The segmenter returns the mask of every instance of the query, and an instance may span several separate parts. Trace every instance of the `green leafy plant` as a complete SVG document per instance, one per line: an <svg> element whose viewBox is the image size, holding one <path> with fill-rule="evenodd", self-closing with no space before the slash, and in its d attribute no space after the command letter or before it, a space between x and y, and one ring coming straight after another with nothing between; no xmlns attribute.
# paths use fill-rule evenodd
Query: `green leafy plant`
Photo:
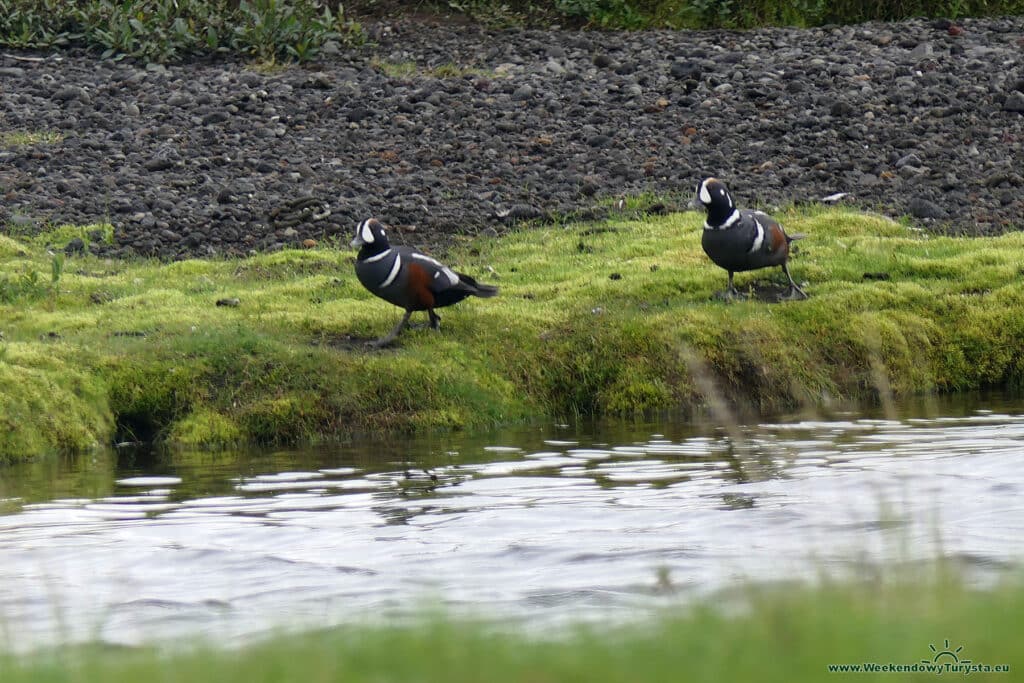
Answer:
<svg viewBox="0 0 1024 683"><path fill-rule="evenodd" d="M363 39L360 25L346 21L341 4L334 9L319 0L239 0L86 0L69 4L53 0L0 0L0 44L20 48L76 44L100 50L104 57L130 57L159 62L167 62L203 52L239 52L267 60L280 58L302 62L314 58L328 42L357 43Z"/></svg>
<svg viewBox="0 0 1024 683"><path fill-rule="evenodd" d="M51 262L51 284L54 288L58 285L64 270L65 258L63 253L58 252L53 255Z"/></svg>
<svg viewBox="0 0 1024 683"><path fill-rule="evenodd" d="M46 294L47 288L42 285L38 271L33 269L19 275L0 277L0 303L8 304L27 300L31 301L40 299Z"/></svg>
<svg viewBox="0 0 1024 683"><path fill-rule="evenodd" d="M314 0L300 0L293 2L282 0L241 0L238 7L241 20L235 28L234 40L237 48L264 60L269 60L283 56L305 61L315 56L328 41L340 39L344 28L343 14L332 11Z"/></svg>

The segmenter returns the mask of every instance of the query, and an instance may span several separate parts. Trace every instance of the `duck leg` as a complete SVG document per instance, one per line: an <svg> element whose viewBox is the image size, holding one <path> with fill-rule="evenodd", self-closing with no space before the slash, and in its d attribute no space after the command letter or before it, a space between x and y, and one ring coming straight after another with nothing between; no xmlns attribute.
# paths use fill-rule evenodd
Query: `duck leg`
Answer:
<svg viewBox="0 0 1024 683"><path fill-rule="evenodd" d="M735 287L733 282L734 272L732 271L728 271L728 286L720 295L725 301L732 301L738 299L743 299L744 297Z"/></svg>
<svg viewBox="0 0 1024 683"><path fill-rule="evenodd" d="M429 320L429 324L432 329L436 330L440 330L440 324L441 318L435 313L433 309L428 309Z"/></svg>
<svg viewBox="0 0 1024 683"><path fill-rule="evenodd" d="M789 281L790 287L787 293L781 296L780 299L791 300L798 300L807 299L808 295L796 284L789 271L787 263L783 263L781 266Z"/></svg>
<svg viewBox="0 0 1024 683"><path fill-rule="evenodd" d="M382 348L391 344L397 337L407 324L413 311L407 310L399 322L391 331L388 335L371 343L371 346L375 348Z"/></svg>

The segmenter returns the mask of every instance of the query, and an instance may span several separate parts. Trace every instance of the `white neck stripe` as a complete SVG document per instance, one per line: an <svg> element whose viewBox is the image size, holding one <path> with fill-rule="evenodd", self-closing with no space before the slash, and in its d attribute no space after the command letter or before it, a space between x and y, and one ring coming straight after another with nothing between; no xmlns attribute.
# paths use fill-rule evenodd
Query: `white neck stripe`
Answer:
<svg viewBox="0 0 1024 683"><path fill-rule="evenodd" d="M704 230L710 230L727 229L731 227L740 220L740 214L738 210L734 209L727 219L722 224L714 227L707 222L704 223Z"/></svg>
<svg viewBox="0 0 1024 683"><path fill-rule="evenodd" d="M388 276L380 285L381 288L385 288L391 284L396 278L401 268L402 262L400 255L396 255L395 261Z"/></svg>
<svg viewBox="0 0 1024 683"><path fill-rule="evenodd" d="M392 250L389 247L388 249L380 253L368 258L364 259L362 263L373 263L381 260L390 255Z"/></svg>
<svg viewBox="0 0 1024 683"><path fill-rule="evenodd" d="M748 253L753 253L759 250L762 246L764 240L765 234L764 228L760 222L755 220L756 232L752 245Z"/></svg>

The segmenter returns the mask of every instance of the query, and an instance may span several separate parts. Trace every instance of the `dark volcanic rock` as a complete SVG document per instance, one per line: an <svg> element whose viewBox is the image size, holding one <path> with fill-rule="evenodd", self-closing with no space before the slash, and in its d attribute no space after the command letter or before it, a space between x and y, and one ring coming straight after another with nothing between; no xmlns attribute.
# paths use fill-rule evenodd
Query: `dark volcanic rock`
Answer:
<svg viewBox="0 0 1024 683"><path fill-rule="evenodd" d="M947 212L941 207L935 203L927 199L920 197L915 197L909 201L907 208L911 216L923 219L942 219L947 217Z"/></svg>
<svg viewBox="0 0 1024 683"><path fill-rule="evenodd" d="M88 250L107 255L143 254L171 258L213 254L242 255L331 237L344 240L357 222L372 214L408 230L407 241L442 251L453 233L502 232L517 220L602 216L602 200L646 193L673 197L668 206L685 205L703 174L723 177L746 205L798 202L843 192L851 204L929 221L925 227L974 234L1021 228L1024 144L1024 67L1016 37L1024 33L1024 17L964 21L962 34L950 36L922 20L803 30L772 29L744 32L659 32L493 31L477 27L397 23L376 29L376 44L340 51L318 64L262 74L230 60L147 67L73 51L31 62L0 53L0 119L8 130L60 131L60 141L0 149L4 215L25 222L29 231L49 224L113 222L115 244L90 239ZM387 64L423 64L418 72L389 75Z"/></svg>
<svg viewBox="0 0 1024 683"><path fill-rule="evenodd" d="M1024 113L1024 93L1015 90L1008 95L1004 103L1003 108L1007 111Z"/></svg>

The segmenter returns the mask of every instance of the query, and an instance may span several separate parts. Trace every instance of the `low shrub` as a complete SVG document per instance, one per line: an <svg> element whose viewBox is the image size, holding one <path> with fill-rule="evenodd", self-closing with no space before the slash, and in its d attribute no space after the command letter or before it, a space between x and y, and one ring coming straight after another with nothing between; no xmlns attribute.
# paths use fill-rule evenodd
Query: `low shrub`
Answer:
<svg viewBox="0 0 1024 683"><path fill-rule="evenodd" d="M517 16L530 23L566 22L596 28L623 29L668 28L750 28L775 25L815 26L832 23L847 24L876 20L899 20L914 17L944 17L953 19L969 16L991 16L1024 13L1024 0L690 0L683 2L667 0L448 0L434 3L440 10L454 10L486 22ZM373 8L375 0L354 3L356 8Z"/></svg>
<svg viewBox="0 0 1024 683"><path fill-rule="evenodd" d="M205 53L241 53L264 61L289 60L304 61L314 58L328 45L355 43L362 39L360 26L346 19L341 5L330 6L317 0L90 0L70 3L53 0L0 0L0 45L18 48L46 48L58 46L77 45L101 51L104 57L134 57L148 61L165 62Z"/></svg>

